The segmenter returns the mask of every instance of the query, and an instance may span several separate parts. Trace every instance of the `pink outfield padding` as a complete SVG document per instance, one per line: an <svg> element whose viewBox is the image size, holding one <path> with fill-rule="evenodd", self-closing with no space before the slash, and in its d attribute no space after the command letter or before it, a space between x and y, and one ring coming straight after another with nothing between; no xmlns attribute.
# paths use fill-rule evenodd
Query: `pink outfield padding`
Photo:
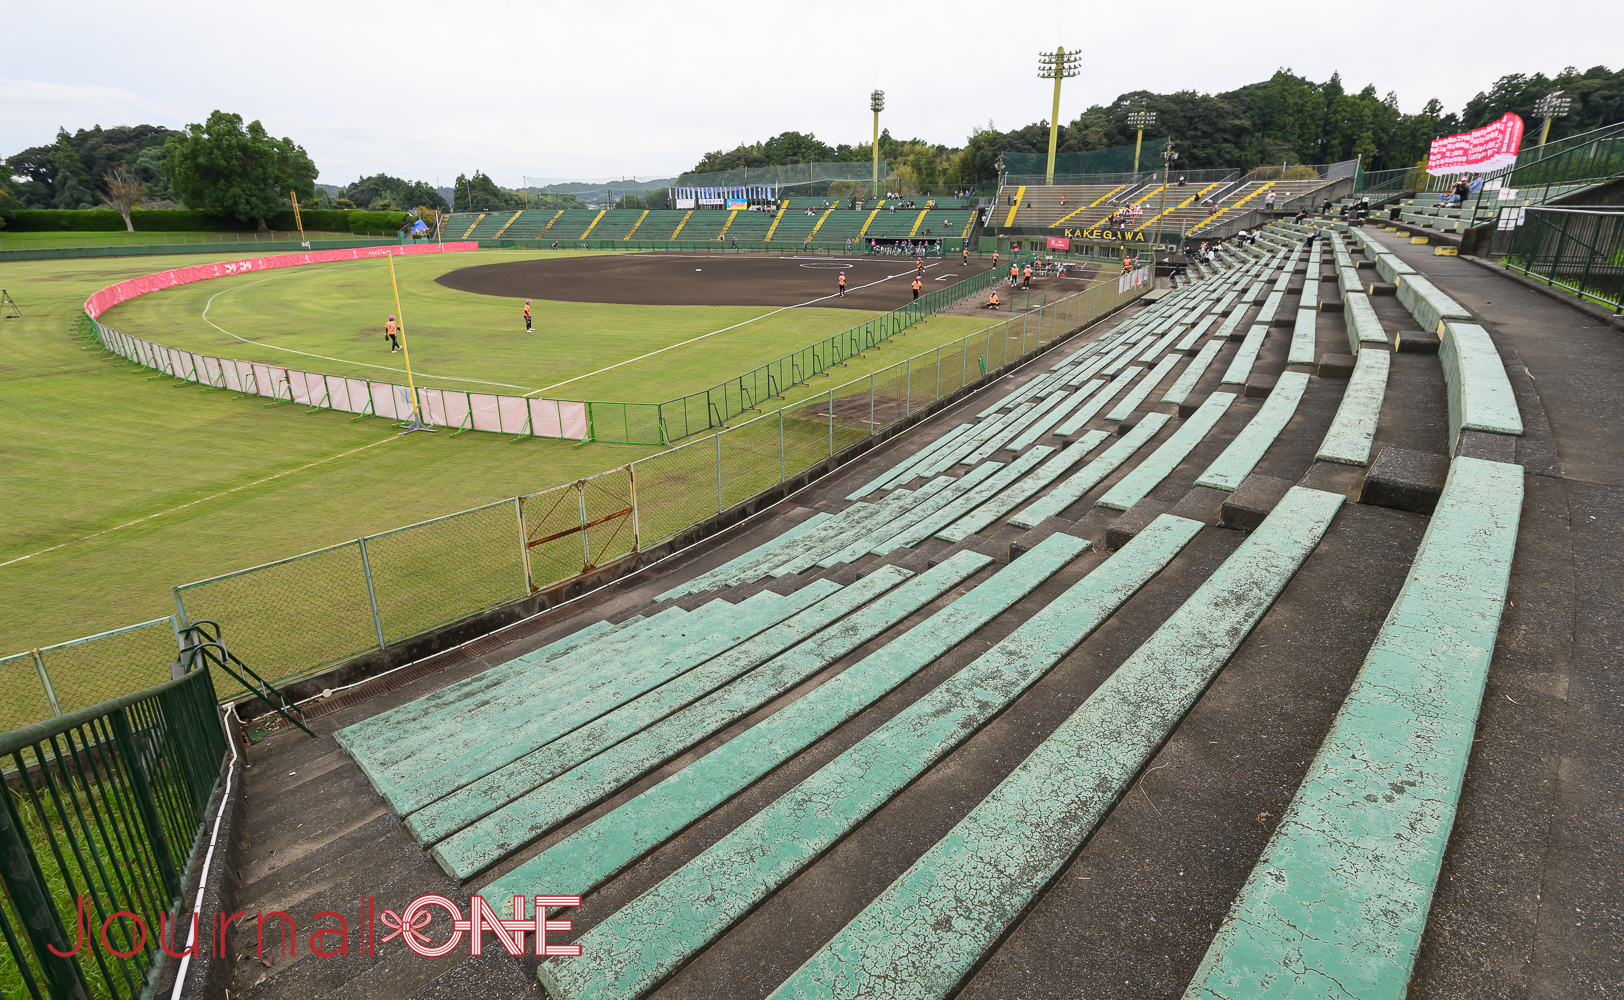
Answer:
<svg viewBox="0 0 1624 1000"><path fill-rule="evenodd" d="M94 319L98 319L107 309L149 292L204 280L255 271L390 256L473 251L478 249L477 241L451 243L398 245L302 252L191 266L130 279L99 290L85 302L85 311Z"/></svg>

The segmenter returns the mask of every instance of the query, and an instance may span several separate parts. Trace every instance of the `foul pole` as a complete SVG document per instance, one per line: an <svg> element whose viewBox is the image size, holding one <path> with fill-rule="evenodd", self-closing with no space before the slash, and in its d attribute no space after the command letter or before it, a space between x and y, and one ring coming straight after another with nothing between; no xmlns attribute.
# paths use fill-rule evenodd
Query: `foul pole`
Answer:
<svg viewBox="0 0 1624 1000"><path fill-rule="evenodd" d="M1046 184L1053 185L1054 179L1060 109L1061 84L1064 78L1078 75L1081 55L1076 52L1069 53L1061 46L1051 53L1041 53L1039 57L1039 78L1054 79L1053 101L1046 173Z"/></svg>
<svg viewBox="0 0 1624 1000"><path fill-rule="evenodd" d="M394 253L389 253L388 257L391 279L392 289L397 308L396 316L400 331L400 338L408 379L408 386L412 407L411 419L403 425L403 433L410 433L414 431L423 431L434 432L435 428L430 427L421 419L410 362L409 345L404 329L404 321L398 291L398 286L393 261Z"/></svg>

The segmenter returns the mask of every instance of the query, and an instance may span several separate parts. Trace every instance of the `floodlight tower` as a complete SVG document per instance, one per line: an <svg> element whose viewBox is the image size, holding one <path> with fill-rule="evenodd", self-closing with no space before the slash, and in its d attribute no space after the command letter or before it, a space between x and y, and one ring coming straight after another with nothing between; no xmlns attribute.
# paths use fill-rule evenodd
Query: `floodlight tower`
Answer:
<svg viewBox="0 0 1624 1000"><path fill-rule="evenodd" d="M1137 129L1137 135L1135 148L1134 173L1138 173L1140 158L1140 151L1144 130L1155 125L1156 121L1156 111L1139 110L1129 113L1127 120L1130 127Z"/></svg>
<svg viewBox="0 0 1624 1000"><path fill-rule="evenodd" d="M1161 155L1164 160L1164 176L1157 218L1157 226L1155 236L1155 243L1159 249L1162 227L1162 217L1165 213L1166 189L1172 163L1176 161L1179 155L1173 148L1170 139L1167 147L1162 151ZM1156 250L1152 249L1152 259L1153 263Z"/></svg>
<svg viewBox="0 0 1624 1000"><path fill-rule="evenodd" d="M879 125L879 113L884 110L885 94L883 90L876 89L871 92L870 106L873 113L873 131L872 154L873 166L872 177L874 194L878 197L878 165L879 153L878 140L880 132Z"/></svg>
<svg viewBox="0 0 1624 1000"><path fill-rule="evenodd" d="M1546 144L1551 124L1553 118L1563 117L1568 114L1571 106L1571 98L1565 95L1563 90L1555 90L1536 101L1535 112L1543 117L1544 121L1540 143L1541 147Z"/></svg>
<svg viewBox="0 0 1624 1000"><path fill-rule="evenodd" d="M1078 75L1081 55L1076 52L1067 52L1062 45L1051 53L1039 53L1039 78L1054 79L1053 103L1046 175L1046 184L1053 185L1054 178L1062 79Z"/></svg>

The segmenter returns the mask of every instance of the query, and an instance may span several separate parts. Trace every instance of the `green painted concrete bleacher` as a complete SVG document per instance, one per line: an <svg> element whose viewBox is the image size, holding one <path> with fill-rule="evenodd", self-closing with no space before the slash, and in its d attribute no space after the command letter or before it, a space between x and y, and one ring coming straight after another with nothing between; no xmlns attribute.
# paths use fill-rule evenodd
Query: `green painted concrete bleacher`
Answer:
<svg viewBox="0 0 1624 1000"><path fill-rule="evenodd" d="M1040 544L941 610L754 727L488 885L482 891L494 901L529 894L534 885L554 886L561 893L582 895L773 768L851 718L959 644L1032 591L1090 547L1088 542L1059 534ZM974 555L960 552L953 559Z"/></svg>
<svg viewBox="0 0 1624 1000"><path fill-rule="evenodd" d="M1215 392L1170 435L1168 439L1096 501L1096 506L1120 510L1126 510L1145 496L1173 471L1205 437L1227 410L1236 397L1233 393Z"/></svg>
<svg viewBox="0 0 1624 1000"><path fill-rule="evenodd" d="M546 962L537 970L544 987L555 1000L617 1000L639 994L665 977L769 894L1031 686L1166 565L1201 528L1199 522L1171 518L1164 526L1145 531L993 647L654 887L603 920L579 939L583 953L567 962Z"/></svg>
<svg viewBox="0 0 1624 1000"><path fill-rule="evenodd" d="M1515 396L1498 353L1486 330L1475 324L1450 321L1443 323L1438 354L1446 385L1451 453L1462 429L1509 435L1521 435L1524 429Z"/></svg>
<svg viewBox="0 0 1624 1000"><path fill-rule="evenodd" d="M523 843L543 833L737 719L742 718L884 632L962 582L992 560L977 553L963 553L967 558L952 558L896 587L886 582L876 591L890 591L749 671L739 673L653 726L607 749L563 775L439 843L432 853L445 869L460 879L489 865ZM860 588L867 580L913 576L896 566L883 566L848 589Z"/></svg>
<svg viewBox="0 0 1624 1000"><path fill-rule="evenodd" d="M854 996L882 994L900 1000L940 1000L951 993L1071 857L1266 612L1316 546L1344 498L1340 495L1294 487L1262 524L1176 612L959 823L822 947L771 995L777 999L842 992ZM1163 514L1121 551L1137 545L1147 531L1189 532L1200 524Z"/></svg>
<svg viewBox="0 0 1624 1000"><path fill-rule="evenodd" d="M1308 386L1309 376L1302 372L1286 371L1279 376L1275 386L1251 420L1196 480L1195 485L1233 492L1251 472L1292 418Z"/></svg>
<svg viewBox="0 0 1624 1000"><path fill-rule="evenodd" d="M1406 995L1471 754L1476 723L1506 595L1524 490L1521 467L1461 457L1454 459L1446 485L1400 592L1317 755L1193 977L1184 1000L1246 1000L1322 995L1331 983L1339 996L1401 998Z"/></svg>

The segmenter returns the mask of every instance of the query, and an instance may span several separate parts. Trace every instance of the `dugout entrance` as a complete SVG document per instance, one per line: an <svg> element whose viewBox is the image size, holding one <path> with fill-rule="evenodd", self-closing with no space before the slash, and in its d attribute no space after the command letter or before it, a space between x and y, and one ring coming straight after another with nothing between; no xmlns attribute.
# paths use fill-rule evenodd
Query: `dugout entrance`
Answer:
<svg viewBox="0 0 1624 1000"><path fill-rule="evenodd" d="M882 256L911 257L943 257L942 241L938 239L917 239L876 237L866 239L863 248L864 254Z"/></svg>

